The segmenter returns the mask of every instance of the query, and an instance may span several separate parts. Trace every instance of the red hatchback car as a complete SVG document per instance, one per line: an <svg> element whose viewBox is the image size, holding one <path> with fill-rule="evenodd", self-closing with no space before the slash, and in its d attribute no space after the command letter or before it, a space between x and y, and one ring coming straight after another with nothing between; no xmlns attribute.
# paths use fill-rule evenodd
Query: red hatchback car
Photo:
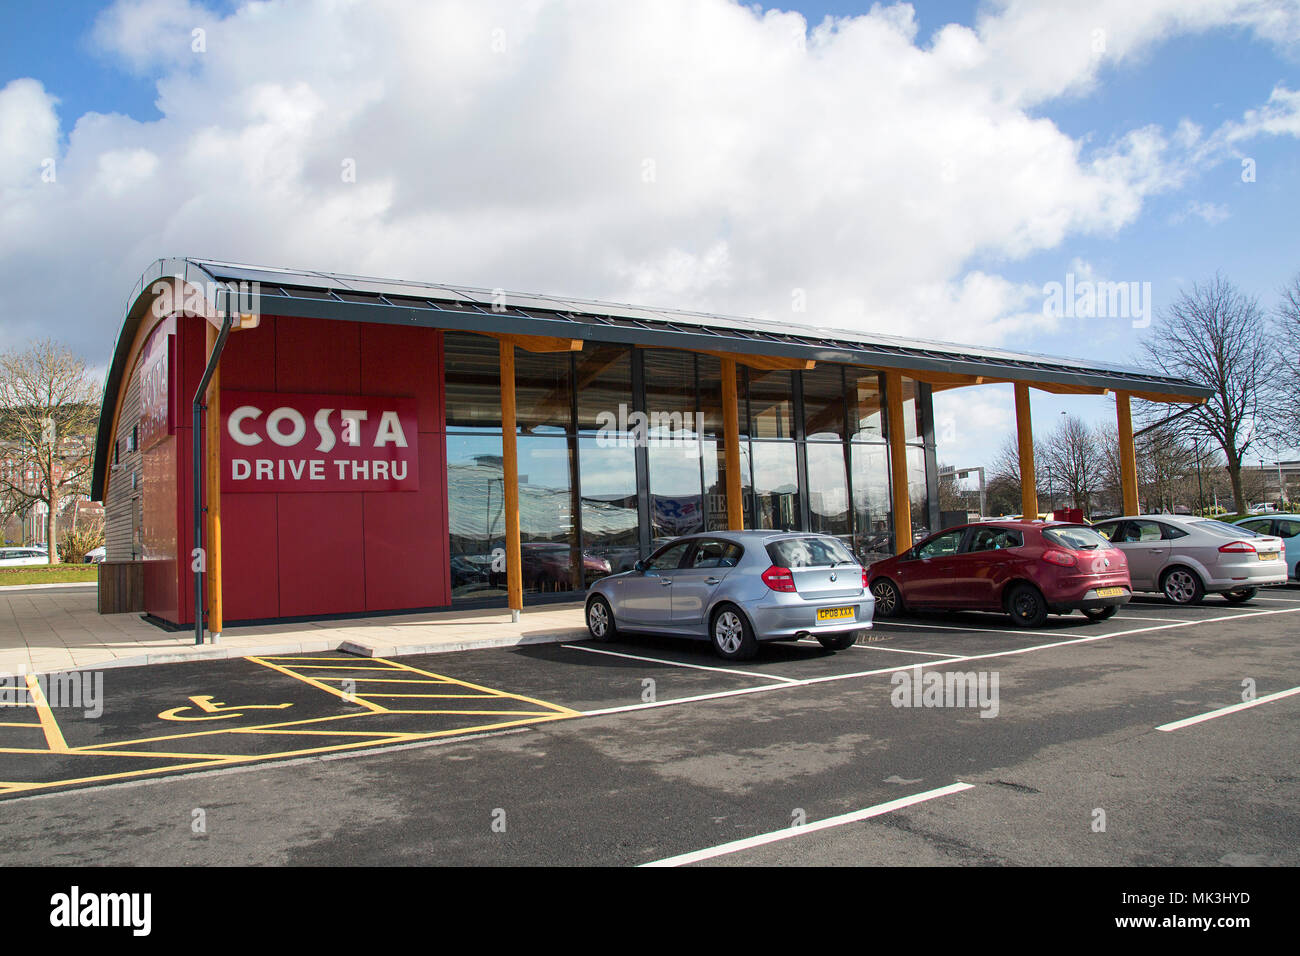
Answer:
<svg viewBox="0 0 1300 956"><path fill-rule="evenodd" d="M870 566L868 574L877 618L889 618L906 609L981 610L1006 611L1018 627L1039 627L1050 614L1066 614L1079 609L1092 620L1106 620L1133 597L1125 555L1094 531L1082 525L1048 522L998 521L951 528L928 537L904 553Z"/></svg>

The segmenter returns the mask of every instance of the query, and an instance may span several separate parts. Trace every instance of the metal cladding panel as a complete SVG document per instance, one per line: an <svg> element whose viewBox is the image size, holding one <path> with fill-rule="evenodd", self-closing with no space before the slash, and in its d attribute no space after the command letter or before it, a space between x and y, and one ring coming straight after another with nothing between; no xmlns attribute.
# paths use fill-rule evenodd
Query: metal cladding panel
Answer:
<svg viewBox="0 0 1300 956"><path fill-rule="evenodd" d="M280 617L278 496L274 494L245 494L223 499L222 523L223 537L223 582L224 616L231 621Z"/></svg>
<svg viewBox="0 0 1300 956"><path fill-rule="evenodd" d="M450 603L448 580L444 570L448 563L449 539L443 515L445 444L441 435L421 434L420 469L423 476L438 476L439 495L430 494L423 488L417 493L370 493L364 495L364 530L365 610L376 610L443 606Z"/></svg>
<svg viewBox="0 0 1300 956"><path fill-rule="evenodd" d="M365 532L362 493L308 494L295 493L277 495L279 616L291 617L365 612ZM238 619L232 606L226 614L232 620ZM237 553L227 550L227 560L237 559ZM408 533L418 533L413 527Z"/></svg>
<svg viewBox="0 0 1300 956"><path fill-rule="evenodd" d="M355 394L360 391L360 327L358 323L341 323L302 318L278 317L276 323L276 391L314 393Z"/></svg>

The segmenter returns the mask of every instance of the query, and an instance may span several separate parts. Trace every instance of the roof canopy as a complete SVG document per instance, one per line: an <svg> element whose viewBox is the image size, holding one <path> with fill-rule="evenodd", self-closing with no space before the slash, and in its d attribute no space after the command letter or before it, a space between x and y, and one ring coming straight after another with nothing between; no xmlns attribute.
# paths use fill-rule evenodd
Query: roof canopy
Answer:
<svg viewBox="0 0 1300 956"><path fill-rule="evenodd" d="M820 329L770 321L448 285L284 269L188 258L158 260L140 277L128 301L107 382L97 444L93 497L101 497L112 416L138 326L157 293L155 283L176 279L208 291L238 292L256 284L253 310L262 314L430 327L477 332L686 349L772 360L826 362L899 370L938 389L1001 382L1024 382L1052 392L1095 394L1118 390L1155 401L1203 401L1214 392L1196 383L1140 369L1092 361L838 329Z"/></svg>

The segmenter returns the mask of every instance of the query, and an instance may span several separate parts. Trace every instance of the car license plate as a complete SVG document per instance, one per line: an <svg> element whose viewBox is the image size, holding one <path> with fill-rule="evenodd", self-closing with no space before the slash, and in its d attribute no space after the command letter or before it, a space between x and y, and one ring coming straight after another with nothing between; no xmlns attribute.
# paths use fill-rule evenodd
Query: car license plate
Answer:
<svg viewBox="0 0 1300 956"><path fill-rule="evenodd" d="M1260 552L1258 558L1262 561L1273 561L1279 559L1280 552Z"/></svg>
<svg viewBox="0 0 1300 956"><path fill-rule="evenodd" d="M1124 589L1120 587L1097 588L1097 596L1103 598L1120 596L1124 593Z"/></svg>
<svg viewBox="0 0 1300 956"><path fill-rule="evenodd" d="M855 609L852 607L840 607L836 608L822 608L817 611L817 621L827 621L845 619L852 619L855 615Z"/></svg>

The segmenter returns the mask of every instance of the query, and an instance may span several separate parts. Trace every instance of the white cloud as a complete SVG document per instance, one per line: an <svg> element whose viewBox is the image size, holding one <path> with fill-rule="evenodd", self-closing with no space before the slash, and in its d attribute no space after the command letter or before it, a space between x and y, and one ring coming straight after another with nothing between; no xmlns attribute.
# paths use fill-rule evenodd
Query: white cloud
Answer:
<svg viewBox="0 0 1300 956"><path fill-rule="evenodd" d="M52 100L35 81L14 81L0 93L0 188L7 187L0 237L0 347L51 326L95 359L106 353L121 319L116 307L143 267L160 255L189 255L615 299L979 343L1015 340L1055 327L1041 312L1041 293L971 264L1019 259L1079 235L1110 235L1136 220L1148 196L1180 187L1198 165L1255 135L1295 135L1293 94L1280 87L1268 104L1208 136L1192 126L1135 129L1096 149L1070 137L1030 108L1104 80L1105 66L1144 55L1169 35L1233 25L1284 36L1288 6L1243 0L1108 0L1087 6L1009 1L989 6L973 30L955 25L920 39L911 7L902 4L808 26L798 14L756 10L723 0L453 0L250 4L223 18L185 0L128 0L108 9L94 32L102 51L157 81L159 121L90 114L78 119L60 153ZM84 285L76 302L49 299L72 266ZM39 161L58 156L58 186L39 183ZM793 311L796 289L806 296L807 312ZM193 49L193 30L205 30L202 53Z"/></svg>

